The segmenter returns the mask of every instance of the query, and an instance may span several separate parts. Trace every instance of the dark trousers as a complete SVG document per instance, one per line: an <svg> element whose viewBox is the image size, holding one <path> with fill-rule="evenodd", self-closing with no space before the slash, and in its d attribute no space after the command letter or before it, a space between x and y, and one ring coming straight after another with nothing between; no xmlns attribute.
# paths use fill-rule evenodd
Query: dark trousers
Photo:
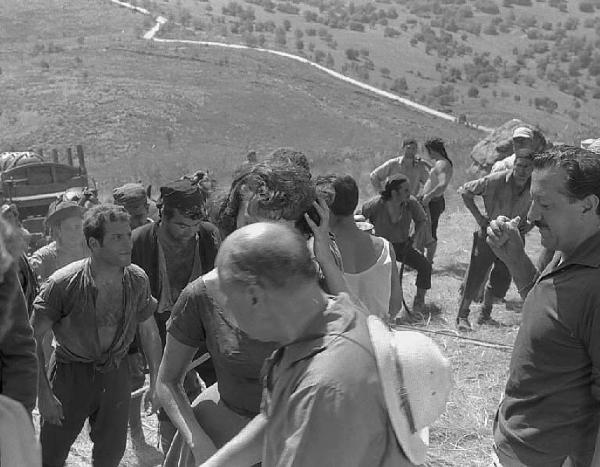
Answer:
<svg viewBox="0 0 600 467"><path fill-rule="evenodd" d="M127 361L123 359L118 369L102 373L96 370L93 364L79 363L63 363L57 362L52 371L51 386L54 393L62 404L64 418L61 426L43 422L41 426L40 439L42 447L43 467L62 467L67 459L71 446L81 431L86 419L89 419L90 431L90 438L93 443L92 462L93 467L117 467L125 451L131 386Z"/></svg>
<svg viewBox="0 0 600 467"><path fill-rule="evenodd" d="M412 247L407 241L403 243L393 243L397 261L401 262L416 270L417 271L416 286L418 288L427 290L431 288L431 277L432 269L431 265L424 255Z"/></svg>
<svg viewBox="0 0 600 467"><path fill-rule="evenodd" d="M443 196L436 198L432 199L429 204L430 217L431 221L431 227L432 235L433 239L437 241L437 232L439 221L440 216L445 210L445 200Z"/></svg>
<svg viewBox="0 0 600 467"><path fill-rule="evenodd" d="M473 233L473 241L470 262L463 281L462 292L462 298L472 301L476 300L483 284L487 277L490 268L492 268L487 286L488 290L497 298L504 298L510 286L511 280L511 276L507 267L493 252L486 242L487 235L480 230Z"/></svg>

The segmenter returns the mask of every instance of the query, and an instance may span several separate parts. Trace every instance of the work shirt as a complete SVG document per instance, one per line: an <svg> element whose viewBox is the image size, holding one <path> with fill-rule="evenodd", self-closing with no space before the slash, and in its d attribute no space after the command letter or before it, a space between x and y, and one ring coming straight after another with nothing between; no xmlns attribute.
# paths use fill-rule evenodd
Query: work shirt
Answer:
<svg viewBox="0 0 600 467"><path fill-rule="evenodd" d="M530 187L530 180L522 187L517 187L513 180L513 170L492 173L479 179L470 181L466 183L458 189L459 194L469 193L474 196L482 196L486 213L489 219L495 219L501 215L513 218L520 215L521 221L518 228L522 231L527 229L527 215L531 204Z"/></svg>
<svg viewBox="0 0 600 467"><path fill-rule="evenodd" d="M63 249L59 249L56 240L35 251L29 259L30 264L39 281L43 282L54 272L70 263L84 258L89 256L89 250L85 244L83 244L71 250Z"/></svg>
<svg viewBox="0 0 600 467"><path fill-rule="evenodd" d="M263 400L261 410L268 420L265 430L262 467L282 466L359 467L369 466L394 467L411 465L397 441L388 416L365 316L346 294L330 299L326 310L311 323L301 339L278 349L266 363L263 375Z"/></svg>
<svg viewBox="0 0 600 467"><path fill-rule="evenodd" d="M412 196L403 204L401 215L398 221L394 222L390 216L385 201L381 199L380 195L364 203L362 209L362 213L374 226L375 230L375 234L386 239L392 243L405 243L409 238L410 227L413 220L415 224L426 221L426 215L424 210L420 203Z"/></svg>
<svg viewBox="0 0 600 467"><path fill-rule="evenodd" d="M262 387L260 377L260 372L265 360L279 346L274 343L266 343L252 339L227 317L217 300L208 292L204 278L198 278L184 289L175 304L167 329L169 334L182 344L195 348L207 348L216 372L221 400L233 411L244 416L253 417L259 413Z"/></svg>
<svg viewBox="0 0 600 467"><path fill-rule="evenodd" d="M531 467L558 467L567 456L572 456L585 465L590 465L599 425L600 407L600 274L600 232L581 244L569 259L560 265L560 254L556 255L527 296L522 311L523 318L515 343L504 397L499 407L494 428L494 437L499 450Z"/></svg>
<svg viewBox="0 0 600 467"><path fill-rule="evenodd" d="M387 161L372 171L370 176L373 186L378 193L384 191L386 180L393 175L403 174L409 179L411 194L416 197L419 194L421 187L429 179L429 166L421 159L416 157L412 160L403 156L396 157Z"/></svg>
<svg viewBox="0 0 600 467"><path fill-rule="evenodd" d="M117 368L125 355L135 336L137 325L152 316L156 308L156 300L151 296L148 277L140 267L132 264L123 269L123 305L122 316L112 345L106 352L102 351L98 334L96 299L98 292L91 273L90 259L85 259L70 264L54 273L43 285L39 294L34 303L34 313L49 318L54 324L52 328L57 342L56 357L59 362L73 362L94 363L99 370L108 370Z"/></svg>

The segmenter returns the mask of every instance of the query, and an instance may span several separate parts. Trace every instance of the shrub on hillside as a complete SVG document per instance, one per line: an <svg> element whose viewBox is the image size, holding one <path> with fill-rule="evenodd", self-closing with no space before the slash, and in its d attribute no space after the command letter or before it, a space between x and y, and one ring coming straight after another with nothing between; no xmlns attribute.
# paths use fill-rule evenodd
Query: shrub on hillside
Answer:
<svg viewBox="0 0 600 467"><path fill-rule="evenodd" d="M393 92L399 93L403 93L407 91L408 87L406 79L404 77L400 78L396 78L393 82L392 86L389 88Z"/></svg>
<svg viewBox="0 0 600 467"><path fill-rule="evenodd" d="M358 60L360 54L358 50L353 48L349 48L345 50L345 54L348 59L354 61Z"/></svg>
<svg viewBox="0 0 600 467"><path fill-rule="evenodd" d="M283 13L296 15L300 13L300 8L299 8L291 3L286 2L284 3L278 3L276 7L276 10L281 12Z"/></svg>
<svg viewBox="0 0 600 467"><path fill-rule="evenodd" d="M468 97L473 98L477 98L479 95L479 90L477 87L473 86L472 86L468 89L467 93Z"/></svg>
<svg viewBox="0 0 600 467"><path fill-rule="evenodd" d="M333 56L328 51L326 59L326 67L331 68L333 68L335 64Z"/></svg>
<svg viewBox="0 0 600 467"><path fill-rule="evenodd" d="M314 28L306 28L305 31L307 36L312 37L316 36L316 29Z"/></svg>
<svg viewBox="0 0 600 467"><path fill-rule="evenodd" d="M365 28L364 24L357 22L350 22L349 24L349 28L351 31L364 32L365 30Z"/></svg>
<svg viewBox="0 0 600 467"><path fill-rule="evenodd" d="M381 67L380 70L381 75L385 78L390 78L390 73L391 73L389 68L385 67Z"/></svg>
<svg viewBox="0 0 600 467"><path fill-rule="evenodd" d="M545 96L546 97L536 97L533 102L536 108L545 111L549 113L553 113L558 107L558 103L549 97Z"/></svg>
<svg viewBox="0 0 600 467"><path fill-rule="evenodd" d="M594 13L595 11L595 6L593 2L589 1L584 1L580 2L578 7L581 12L588 13Z"/></svg>
<svg viewBox="0 0 600 467"><path fill-rule="evenodd" d="M497 35L498 33L496 26L492 23L490 23L483 29L483 33L489 35Z"/></svg>
<svg viewBox="0 0 600 467"><path fill-rule="evenodd" d="M317 49L314 52L315 62L319 63L319 64L323 62L326 56L325 52L321 50Z"/></svg>
<svg viewBox="0 0 600 467"><path fill-rule="evenodd" d="M482 12L487 14L496 15L500 13L500 10L497 4L492 0L477 0L475 3L475 8Z"/></svg>
<svg viewBox="0 0 600 467"><path fill-rule="evenodd" d="M400 31L392 27L386 27L384 30L384 37L389 37L393 38L398 36L402 33Z"/></svg>

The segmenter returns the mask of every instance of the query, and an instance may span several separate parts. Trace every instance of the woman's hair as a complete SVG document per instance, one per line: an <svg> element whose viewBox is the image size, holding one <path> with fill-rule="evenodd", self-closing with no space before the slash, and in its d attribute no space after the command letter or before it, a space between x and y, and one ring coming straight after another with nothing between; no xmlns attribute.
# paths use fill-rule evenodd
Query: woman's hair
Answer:
<svg viewBox="0 0 600 467"><path fill-rule="evenodd" d="M269 160L245 167L238 171L227 196L223 197L219 209L211 209L213 216L212 220L216 223L224 237L236 230L238 212L242 203L242 189L246 188L252 192L254 197L258 197L258 207L265 217L271 219L283 219L293 221L304 220L303 216L309 209L316 198L315 188L308 171L293 163L284 161Z"/></svg>
<svg viewBox="0 0 600 467"><path fill-rule="evenodd" d="M408 183L408 179L405 175L401 174L397 174L392 176L388 178L385 184L384 191L381 192L381 199L384 201L388 201L391 197L392 191L395 191L400 188L401 184Z"/></svg>
<svg viewBox="0 0 600 467"><path fill-rule="evenodd" d="M437 153L444 157L452 166L453 164L447 154L443 140L439 138L431 138L425 142L425 147L428 151L432 151Z"/></svg>

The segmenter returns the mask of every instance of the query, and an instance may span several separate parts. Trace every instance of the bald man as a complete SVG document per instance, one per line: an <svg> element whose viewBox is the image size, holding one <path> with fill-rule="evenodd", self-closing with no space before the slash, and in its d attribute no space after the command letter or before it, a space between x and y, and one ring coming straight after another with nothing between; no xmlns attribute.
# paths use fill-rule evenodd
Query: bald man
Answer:
<svg viewBox="0 0 600 467"><path fill-rule="evenodd" d="M249 466L261 461L264 467L279 465L310 466L411 466L396 438L388 417L364 313L344 294L334 297L325 295L318 284L316 271L305 241L299 234L283 224L256 223L237 230L225 240L216 258L221 289L239 327L251 337L260 341L280 343L281 347L267 360L264 370L262 412L249 423L243 431L211 457L204 466Z"/></svg>

